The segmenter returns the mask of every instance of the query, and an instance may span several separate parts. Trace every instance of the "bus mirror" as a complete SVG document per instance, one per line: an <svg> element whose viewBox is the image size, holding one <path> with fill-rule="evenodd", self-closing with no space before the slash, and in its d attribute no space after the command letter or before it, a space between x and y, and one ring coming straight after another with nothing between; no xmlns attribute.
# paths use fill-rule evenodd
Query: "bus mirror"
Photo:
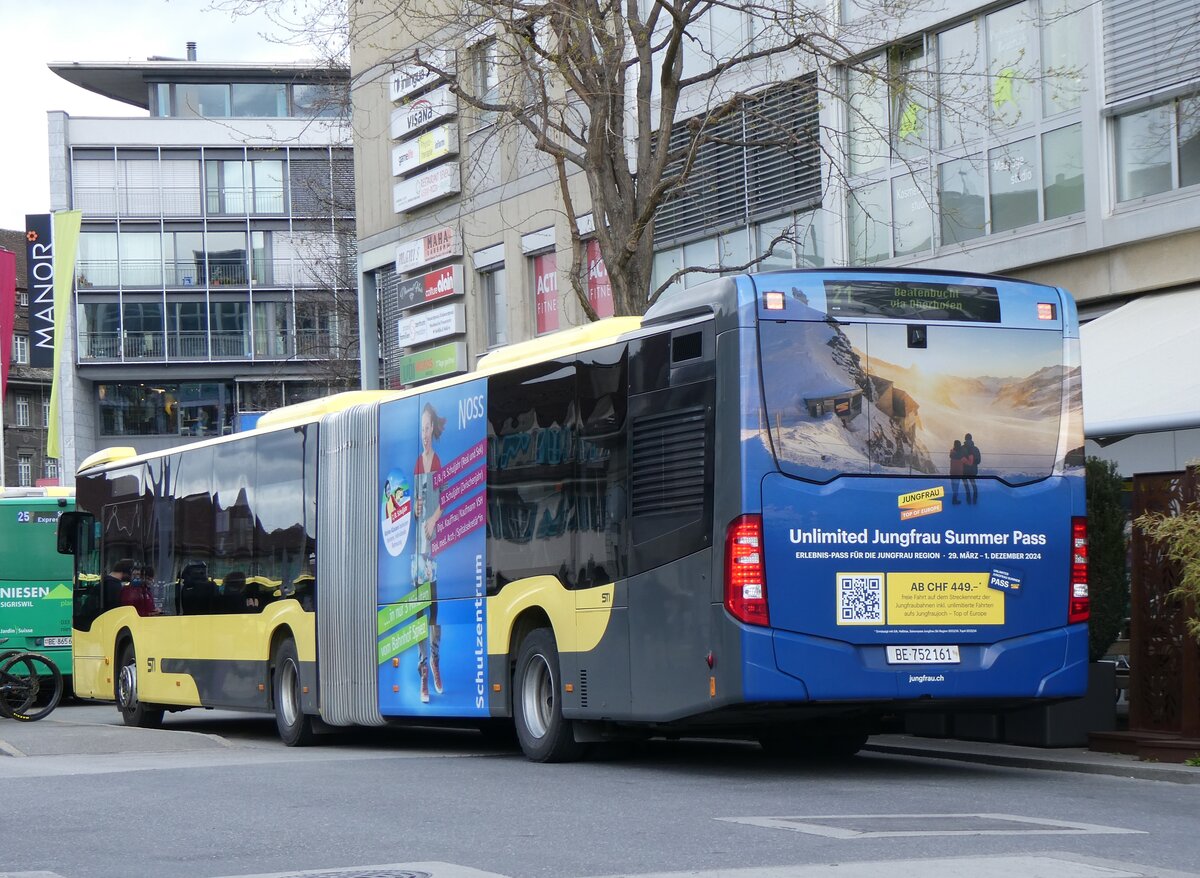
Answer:
<svg viewBox="0 0 1200 878"><path fill-rule="evenodd" d="M57 545L58 553L72 555L76 553L78 535L80 522L86 517L84 513L76 512L65 512L58 518Z"/></svg>

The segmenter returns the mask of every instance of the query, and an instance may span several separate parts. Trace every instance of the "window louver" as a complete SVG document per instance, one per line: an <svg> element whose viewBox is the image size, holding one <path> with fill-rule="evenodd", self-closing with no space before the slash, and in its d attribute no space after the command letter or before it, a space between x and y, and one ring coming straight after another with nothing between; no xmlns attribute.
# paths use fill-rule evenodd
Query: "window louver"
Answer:
<svg viewBox="0 0 1200 878"><path fill-rule="evenodd" d="M1200 53L1197 49L1196 4L1187 0L1105 0L1103 8L1106 101L1110 104L1157 91L1200 77Z"/></svg>
<svg viewBox="0 0 1200 878"><path fill-rule="evenodd" d="M805 209L819 203L821 195L818 106L815 75L809 75L777 87L746 101L737 112L704 132L688 182L660 208L655 221L655 240L667 242L746 224L753 217ZM686 122L679 122L671 132L672 149L683 150L694 136ZM681 157L666 168L667 177L684 167Z"/></svg>
<svg viewBox="0 0 1200 878"><path fill-rule="evenodd" d="M693 406L664 413L635 418L632 427L631 488L633 516L667 512L702 511L704 504L705 468L705 410L703 406Z"/></svg>

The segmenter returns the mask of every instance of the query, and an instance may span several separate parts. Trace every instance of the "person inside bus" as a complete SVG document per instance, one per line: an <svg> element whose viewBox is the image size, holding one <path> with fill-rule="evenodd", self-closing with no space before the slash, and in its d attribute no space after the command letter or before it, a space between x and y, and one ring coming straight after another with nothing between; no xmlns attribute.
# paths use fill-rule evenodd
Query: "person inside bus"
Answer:
<svg viewBox="0 0 1200 878"><path fill-rule="evenodd" d="M112 608L122 605L122 590L125 584L131 577L133 569L133 562L131 558L122 558L114 562L109 573L105 574L102 579L103 604L105 608Z"/></svg>
<svg viewBox="0 0 1200 878"><path fill-rule="evenodd" d="M963 469L964 485L968 504L978 504L978 491L976 479L981 458L981 453L975 444L971 433L965 433L963 448Z"/></svg>
<svg viewBox="0 0 1200 878"><path fill-rule="evenodd" d="M430 592L428 614L428 644L424 638L418 642L418 669L420 680L420 701L428 703L430 695L430 684L435 694L442 694L443 688L439 665L440 649L440 627L437 623L437 568L432 546L437 522L441 515L440 488L434 486L434 473L441 468L441 463L432 443L442 435L446 422L431 404L426 403L421 414L421 451L414 466L415 515L417 520L416 545L412 565L414 589L427 584Z"/></svg>
<svg viewBox="0 0 1200 878"><path fill-rule="evenodd" d="M157 615L157 611L143 567L134 566L128 579L121 588L119 600L121 605L134 607L139 616Z"/></svg>
<svg viewBox="0 0 1200 878"><path fill-rule="evenodd" d="M221 602L223 611L227 613L253 613L259 610L259 598L252 593L248 585L245 573L241 571L230 571L224 578L221 590L222 598Z"/></svg>
<svg viewBox="0 0 1200 878"><path fill-rule="evenodd" d="M215 611L212 605L216 586L208 576L207 565L203 562L191 562L183 567L180 574L180 586L179 597L181 614L189 615L208 614Z"/></svg>

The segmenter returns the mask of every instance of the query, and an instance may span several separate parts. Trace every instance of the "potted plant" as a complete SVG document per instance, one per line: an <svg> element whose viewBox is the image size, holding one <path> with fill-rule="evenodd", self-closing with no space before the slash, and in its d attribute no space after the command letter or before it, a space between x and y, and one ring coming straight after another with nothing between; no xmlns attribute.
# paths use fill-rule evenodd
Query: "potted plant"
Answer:
<svg viewBox="0 0 1200 878"><path fill-rule="evenodd" d="M1161 513L1145 513L1134 522L1148 537L1162 542L1168 557L1179 565L1180 575L1178 583L1170 592L1171 597L1184 602L1186 616L1184 620L1190 634L1200 642L1200 504L1192 503L1176 514L1168 516ZM1188 466L1196 466L1195 461Z"/></svg>

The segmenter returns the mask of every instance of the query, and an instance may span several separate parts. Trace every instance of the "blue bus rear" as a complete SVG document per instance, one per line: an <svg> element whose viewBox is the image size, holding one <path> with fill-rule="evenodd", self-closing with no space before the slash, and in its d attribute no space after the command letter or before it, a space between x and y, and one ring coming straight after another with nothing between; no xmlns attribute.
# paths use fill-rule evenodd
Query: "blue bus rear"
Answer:
<svg viewBox="0 0 1200 878"><path fill-rule="evenodd" d="M1086 532L1077 318L1071 296L1056 288L984 276L848 270L833 272L782 272L738 279L740 382L740 510L725 535L725 608L740 628L742 703L989 703L1002 704L1081 695L1086 686L1087 644Z"/></svg>

